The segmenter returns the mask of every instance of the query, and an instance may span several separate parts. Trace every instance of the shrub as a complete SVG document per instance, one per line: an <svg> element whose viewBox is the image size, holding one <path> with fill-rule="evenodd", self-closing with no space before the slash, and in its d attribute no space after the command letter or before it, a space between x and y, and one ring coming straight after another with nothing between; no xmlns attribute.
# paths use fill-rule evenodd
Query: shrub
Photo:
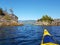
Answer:
<svg viewBox="0 0 60 45"><path fill-rule="evenodd" d="M11 20L11 17L9 15L5 15L4 18L7 20Z"/></svg>

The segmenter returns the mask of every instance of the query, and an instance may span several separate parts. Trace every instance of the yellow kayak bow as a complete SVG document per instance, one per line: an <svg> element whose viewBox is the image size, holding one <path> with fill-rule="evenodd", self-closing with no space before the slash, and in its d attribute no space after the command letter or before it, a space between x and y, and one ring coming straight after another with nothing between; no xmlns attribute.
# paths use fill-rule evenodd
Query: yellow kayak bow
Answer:
<svg viewBox="0 0 60 45"><path fill-rule="evenodd" d="M51 35L47 30L48 29L44 29L44 32L42 40L41 45L58 45L60 44L56 44L58 43L53 39Z"/></svg>

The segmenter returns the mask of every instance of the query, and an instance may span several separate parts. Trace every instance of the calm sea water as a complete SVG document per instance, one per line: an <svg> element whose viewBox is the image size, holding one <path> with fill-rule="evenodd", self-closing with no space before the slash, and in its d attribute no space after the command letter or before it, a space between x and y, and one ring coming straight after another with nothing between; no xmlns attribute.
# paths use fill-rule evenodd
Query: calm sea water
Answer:
<svg viewBox="0 0 60 45"><path fill-rule="evenodd" d="M51 34L56 40L59 44L60 42L60 26L41 26L29 25L25 25L23 26L18 26L4 27L0 27L0 45L40 45L42 38L44 28L48 29L48 30Z"/></svg>

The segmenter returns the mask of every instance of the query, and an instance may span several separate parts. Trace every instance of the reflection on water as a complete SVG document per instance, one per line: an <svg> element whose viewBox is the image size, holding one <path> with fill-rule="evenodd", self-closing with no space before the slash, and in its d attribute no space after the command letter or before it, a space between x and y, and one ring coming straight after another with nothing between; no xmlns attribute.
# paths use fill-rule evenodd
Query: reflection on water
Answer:
<svg viewBox="0 0 60 45"><path fill-rule="evenodd" d="M41 43L43 32L44 27L45 28L49 29L48 30L56 40L60 43L60 26L39 26L29 25L25 25L23 26L13 26L9 27L11 26L7 27L0 27L0 45L39 45Z"/></svg>

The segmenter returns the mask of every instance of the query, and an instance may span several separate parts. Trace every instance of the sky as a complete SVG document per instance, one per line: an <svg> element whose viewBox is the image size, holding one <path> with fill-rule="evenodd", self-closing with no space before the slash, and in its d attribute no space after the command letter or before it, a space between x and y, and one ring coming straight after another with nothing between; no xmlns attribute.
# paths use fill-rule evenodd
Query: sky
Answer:
<svg viewBox="0 0 60 45"><path fill-rule="evenodd" d="M52 17L53 18L60 18L60 0L0 0L0 8L2 8L6 10L7 8L8 12L10 8L12 8L14 12L14 13L18 18L18 20L36 20L41 18L42 16L47 14L47 15Z"/></svg>

